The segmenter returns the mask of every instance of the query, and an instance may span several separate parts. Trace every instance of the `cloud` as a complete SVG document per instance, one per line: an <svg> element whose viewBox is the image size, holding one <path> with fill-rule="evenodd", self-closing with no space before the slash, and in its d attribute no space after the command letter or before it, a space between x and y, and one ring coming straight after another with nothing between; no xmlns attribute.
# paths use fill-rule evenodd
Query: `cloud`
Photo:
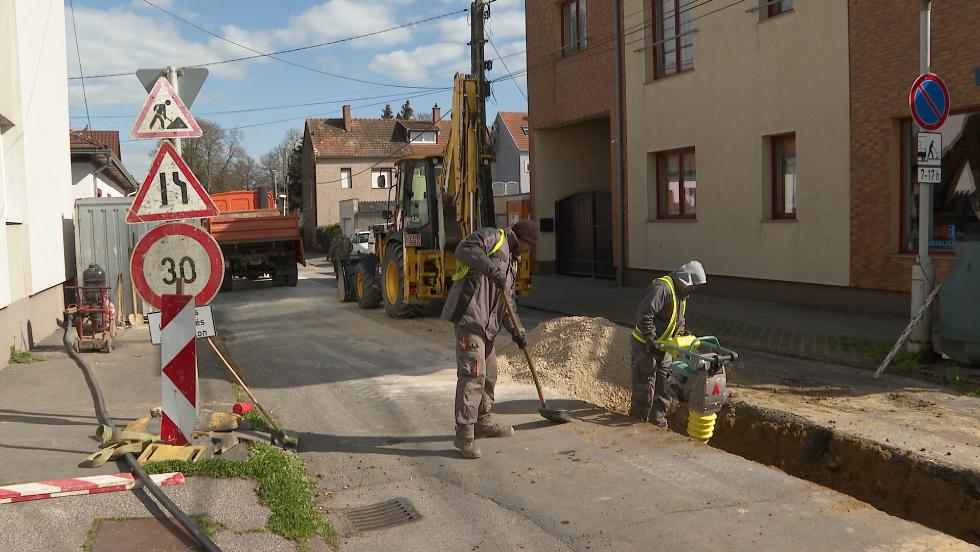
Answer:
<svg viewBox="0 0 980 552"><path fill-rule="evenodd" d="M523 2L509 2L510 5L516 5L516 9L506 8L495 3L491 12L491 16L487 25L488 32L495 41L515 37L524 37L525 18L523 8ZM471 33L469 16L464 16L440 20L436 26L441 41L467 43L470 39ZM500 3L505 0L496 0Z"/></svg>
<svg viewBox="0 0 980 552"><path fill-rule="evenodd" d="M396 12L387 3L359 0L330 0L290 17L287 27L270 32L277 43L286 47L315 43L325 42L349 36L363 34L399 25L395 18ZM371 48L396 44L408 41L412 34L406 29L399 29L352 42L351 47Z"/></svg>
<svg viewBox="0 0 980 552"><path fill-rule="evenodd" d="M469 64L468 49L464 44L456 43L437 43L429 45L421 46L411 51L399 50L375 56L368 66L371 70L390 77L392 81L405 82L415 82L430 79L436 71L441 76L450 77L456 72L461 70L465 71Z"/></svg>
<svg viewBox="0 0 980 552"><path fill-rule="evenodd" d="M133 106L133 115L135 119L137 109L141 106L147 95L146 91L134 76L130 79L113 79L117 82L101 81L86 81L84 97L81 81L71 81L68 88L70 106L82 106L86 96L90 107L114 105L119 104L128 104ZM118 82L120 80L124 80L125 82Z"/></svg>

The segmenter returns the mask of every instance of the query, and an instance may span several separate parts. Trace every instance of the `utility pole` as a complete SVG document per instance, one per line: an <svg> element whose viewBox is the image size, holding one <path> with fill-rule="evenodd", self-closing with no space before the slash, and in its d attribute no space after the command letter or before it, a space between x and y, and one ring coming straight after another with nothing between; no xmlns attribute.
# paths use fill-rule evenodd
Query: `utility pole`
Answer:
<svg viewBox="0 0 980 552"><path fill-rule="evenodd" d="M917 262L913 264L912 273L911 306L911 315L915 316L930 294L934 281L934 269L929 254L929 245L932 223L932 184L919 182L918 249ZM920 66L920 74L930 73L930 0L920 0L919 50ZM932 350L931 308L927 308L922 315L921 321L913 332L908 345L909 352L924 353Z"/></svg>
<svg viewBox="0 0 980 552"><path fill-rule="evenodd" d="M173 65L167 66L167 75L166 77L173 89L175 94L179 97L179 88L178 69ZM171 139L178 156L182 156L182 140L179 138L173 138Z"/></svg>
<svg viewBox="0 0 980 552"><path fill-rule="evenodd" d="M473 0L470 11L471 17L471 73L478 78L478 96L476 116L478 120L476 143L480 158L477 176L480 193L480 221L477 227L496 226L492 191L491 162L494 154L490 149L486 119L486 98L489 94L490 85L486 78L486 71L492 69L492 62L486 62L484 49L486 41L484 30L484 24L489 15L489 0Z"/></svg>
<svg viewBox="0 0 980 552"><path fill-rule="evenodd" d="M620 11L621 0L613 0L613 31L615 39L614 68L615 77L614 81L615 105L613 116L614 150L614 175L617 192L618 232L617 250L618 254L617 281L620 286L626 286L626 262L625 243L626 239L625 210L625 191L623 169L622 97L622 81L623 77L621 48L622 42Z"/></svg>

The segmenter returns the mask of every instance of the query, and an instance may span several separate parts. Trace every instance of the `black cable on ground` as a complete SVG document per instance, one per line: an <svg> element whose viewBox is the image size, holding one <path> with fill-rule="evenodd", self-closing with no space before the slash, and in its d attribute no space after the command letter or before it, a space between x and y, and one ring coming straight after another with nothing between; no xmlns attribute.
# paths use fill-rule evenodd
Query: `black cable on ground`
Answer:
<svg viewBox="0 0 980 552"><path fill-rule="evenodd" d="M220 548L196 525L184 511L180 509L146 473L133 454L127 453L124 457L133 475L143 482L144 486L188 532L207 552L221 552ZM63 343L68 354L82 370L93 400L97 417L101 424L105 425L114 430L115 426L109 414L101 391L91 369L69 343L68 338L69 318L66 314L63 323Z"/></svg>

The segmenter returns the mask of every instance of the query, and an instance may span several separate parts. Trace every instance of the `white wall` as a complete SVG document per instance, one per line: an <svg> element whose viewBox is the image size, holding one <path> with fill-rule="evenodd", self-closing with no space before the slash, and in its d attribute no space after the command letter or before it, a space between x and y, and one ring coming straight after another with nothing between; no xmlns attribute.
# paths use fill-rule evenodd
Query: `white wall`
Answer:
<svg viewBox="0 0 980 552"><path fill-rule="evenodd" d="M90 163L84 162L71 162L72 182L72 195L73 199L77 199L94 197L124 197L125 195L113 186L110 180L103 177L101 172L98 176L92 175L97 168ZM97 192L101 190L101 196Z"/></svg>
<svg viewBox="0 0 980 552"><path fill-rule="evenodd" d="M33 0L15 0L20 76L22 145L28 222L27 226L30 255L30 293L37 293L65 281L63 220L72 218L73 202L70 165L66 43L64 5L59 2L40 2Z"/></svg>

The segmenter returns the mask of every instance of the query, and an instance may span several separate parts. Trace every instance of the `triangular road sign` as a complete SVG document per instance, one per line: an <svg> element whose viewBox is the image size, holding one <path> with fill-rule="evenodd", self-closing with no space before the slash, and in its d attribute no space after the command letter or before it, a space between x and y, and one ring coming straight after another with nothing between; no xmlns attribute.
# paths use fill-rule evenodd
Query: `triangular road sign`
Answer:
<svg viewBox="0 0 980 552"><path fill-rule="evenodd" d="M135 198L126 219L126 223L136 223L189 218L205 218L217 216L219 212L215 204L169 141L163 141Z"/></svg>
<svg viewBox="0 0 980 552"><path fill-rule="evenodd" d="M193 118L187 108L165 77L159 77L139 113L130 134L131 139L181 138L196 138L202 136L202 130Z"/></svg>

